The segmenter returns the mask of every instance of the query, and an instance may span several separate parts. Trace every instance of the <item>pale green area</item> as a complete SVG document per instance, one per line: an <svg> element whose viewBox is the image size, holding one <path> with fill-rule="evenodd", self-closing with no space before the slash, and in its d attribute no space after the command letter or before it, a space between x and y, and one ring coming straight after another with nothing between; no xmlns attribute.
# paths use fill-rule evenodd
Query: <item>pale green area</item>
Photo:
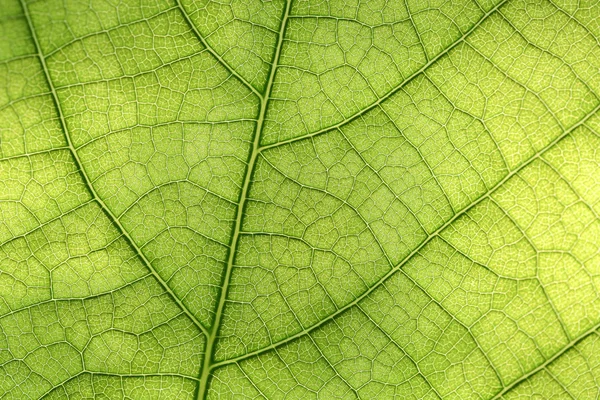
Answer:
<svg viewBox="0 0 600 400"><path fill-rule="evenodd" d="M600 8L596 1L418 0L166 0L146 1L0 0L0 398L5 399L391 399L596 399L600 394Z"/></svg>

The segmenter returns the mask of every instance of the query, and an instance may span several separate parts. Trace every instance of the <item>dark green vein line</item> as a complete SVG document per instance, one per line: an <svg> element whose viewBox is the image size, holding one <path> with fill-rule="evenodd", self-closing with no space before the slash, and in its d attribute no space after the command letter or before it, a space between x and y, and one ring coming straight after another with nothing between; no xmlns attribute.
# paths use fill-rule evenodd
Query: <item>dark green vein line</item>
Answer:
<svg viewBox="0 0 600 400"><path fill-rule="evenodd" d="M593 327L584 333L567 344L565 347L549 358L543 363L537 367L505 387L490 400L495 400L500 398L523 382L547 367L560 357L579 343L594 333L600 328L600 324Z"/></svg>
<svg viewBox="0 0 600 400"><path fill-rule="evenodd" d="M45 54L45 58L47 59L58 53L79 42L82 42L90 38L96 37L102 34L108 34L124 27L130 27L140 23L145 23L169 13L177 9L176 5L164 9L152 15L150 15L136 19L110 27L98 30L93 30L92 32L79 36L74 36L72 40L62 44Z"/></svg>
<svg viewBox="0 0 600 400"><path fill-rule="evenodd" d="M92 196L100 206L103 211L137 254L155 278L171 298L192 321L203 333L204 335L208 336L207 330L177 297L168 285L158 273L133 240L116 217L98 195L85 171L69 135L66 123L58 97L56 90L52 82L47 65L37 38L30 15L24 0L20 0L31 34L33 40L47 81L50 87L53 101L58 114L60 123L66 139L69 148L73 156L76 166L80 174Z"/></svg>
<svg viewBox="0 0 600 400"><path fill-rule="evenodd" d="M338 128L349 123L375 108L391 97L410 82L423 73L433 64L461 43L488 18L498 10L502 6L509 0L503 0L488 12L476 23L459 38L444 50L431 59L419 69L400 83L394 88L374 102L360 111L336 124L330 126L317 131L282 141L266 145L260 147L259 151L280 146L308 138L317 136Z"/></svg>
<svg viewBox="0 0 600 400"><path fill-rule="evenodd" d="M546 369L546 373L563 389L565 393L569 395L571 399L576 400L577 400L577 396L576 398L569 390L568 387L563 384L551 371L547 370Z"/></svg>
<svg viewBox="0 0 600 400"><path fill-rule="evenodd" d="M283 42L283 38L288 18L291 5L291 0L287 0L281 23L277 45L266 88L265 96L261 97L261 104L253 140L253 146L250 153L245 176L236 213L236 217L228 257L227 265L224 274L222 287L217 306L214 323L212 325L205 349L205 354L200 373L200 381L197 395L197 399L206 399L208 392L209 380L212 369L215 346L220 325L222 318L232 273L235 256L240 237L242 220L250 186L252 176L259 154L259 146L261 134L263 128L268 102L273 86L274 80Z"/></svg>
<svg viewBox="0 0 600 400"><path fill-rule="evenodd" d="M420 35L415 22L412 15L412 11L410 9L408 2L408 0L404 0L404 5L406 9L411 26L415 33L419 41L420 46L423 52L426 62L429 62L429 55L427 54L427 50L422 39L422 36Z"/></svg>
<svg viewBox="0 0 600 400"><path fill-rule="evenodd" d="M61 146L62 147L57 147L49 149L33 152L29 152L24 154L20 154L11 156L3 157L5 158L0 158L0 162L3 162L15 159L28 158L44 154L48 154L56 151L57 152L61 150L69 150L69 147Z"/></svg>
<svg viewBox="0 0 600 400"><path fill-rule="evenodd" d="M357 308L362 315L374 326L375 330L379 331L388 341L401 351L404 355L413 365L416 369L418 374L425 382L435 394L439 400L442 400L443 398L436 389L433 385L430 379L428 379L427 375L421 371L421 367L417 360L416 360L399 344L392 338L393 337L374 321L360 305L357 305ZM413 280L406 275L411 281ZM412 379L412 378L412 377L406 380Z"/></svg>
<svg viewBox="0 0 600 400"><path fill-rule="evenodd" d="M209 53L218 60L218 61L228 72L234 76L256 95L259 99L263 99L263 95L251 84L231 67L208 43L198 30L191 20L184 8L180 0L176 0L179 9L186 22L197 38L202 44Z"/></svg>
<svg viewBox="0 0 600 400"><path fill-rule="evenodd" d="M189 376L177 374L167 373L161 374L155 373L157 374L128 374L110 373L90 371L82 371L58 384L59 385L54 386L39 397L41 400L46 398L57 389L63 387L81 376L87 375L103 377L130 378L152 378L156 377L165 378L175 378L188 379L194 381L198 378Z"/></svg>
<svg viewBox="0 0 600 400"><path fill-rule="evenodd" d="M547 145L508 174L495 185L470 204L461 210L429 236L406 257L368 289L354 300L319 322L287 338L262 348L234 358L213 364L212 368L217 368L221 366L240 361L265 352L279 346L290 342L316 329L357 304L379 287L398 270L424 248L431 240L439 235L442 231L475 206L487 198L500 187L534 161L577 128L585 123L586 121L600 110L600 104L577 123L566 130Z"/></svg>

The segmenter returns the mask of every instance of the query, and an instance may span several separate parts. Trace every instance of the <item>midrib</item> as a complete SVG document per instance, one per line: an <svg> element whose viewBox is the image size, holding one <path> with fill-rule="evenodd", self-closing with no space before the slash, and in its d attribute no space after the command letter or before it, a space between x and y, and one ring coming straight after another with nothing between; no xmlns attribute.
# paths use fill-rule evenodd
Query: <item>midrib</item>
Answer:
<svg viewBox="0 0 600 400"><path fill-rule="evenodd" d="M289 14L291 0L286 0L275 51L266 87L265 94L261 98L260 109L254 134L253 141L236 213L236 217L223 281L214 319L207 341L199 378L199 383L197 395L197 399L206 399L208 386L213 364L214 350L226 300L241 229L241 225L251 180L260 150L260 140L268 104L273 86L274 80L283 42L283 38Z"/></svg>

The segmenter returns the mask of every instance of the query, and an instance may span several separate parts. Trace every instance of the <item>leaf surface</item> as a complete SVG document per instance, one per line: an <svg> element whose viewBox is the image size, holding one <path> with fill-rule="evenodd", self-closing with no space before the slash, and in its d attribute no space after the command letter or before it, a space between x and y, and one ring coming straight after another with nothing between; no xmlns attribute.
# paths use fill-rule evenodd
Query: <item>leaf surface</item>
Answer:
<svg viewBox="0 0 600 400"><path fill-rule="evenodd" d="M0 8L0 144L0 397L8 399L46 399L389 398L441 399L596 398L600 395L600 6L593 1L457 0L453 1L187 0L120 1L2 0Z"/></svg>

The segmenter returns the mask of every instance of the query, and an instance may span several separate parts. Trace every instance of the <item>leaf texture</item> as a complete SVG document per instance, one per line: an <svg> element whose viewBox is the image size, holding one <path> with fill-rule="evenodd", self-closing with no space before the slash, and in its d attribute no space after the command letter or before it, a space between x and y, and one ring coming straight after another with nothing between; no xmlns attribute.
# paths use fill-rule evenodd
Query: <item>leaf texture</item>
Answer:
<svg viewBox="0 0 600 400"><path fill-rule="evenodd" d="M596 399L600 394L600 9L596 1L541 0L120 0L0 0L0 45L0 399L317 399L527 399Z"/></svg>

